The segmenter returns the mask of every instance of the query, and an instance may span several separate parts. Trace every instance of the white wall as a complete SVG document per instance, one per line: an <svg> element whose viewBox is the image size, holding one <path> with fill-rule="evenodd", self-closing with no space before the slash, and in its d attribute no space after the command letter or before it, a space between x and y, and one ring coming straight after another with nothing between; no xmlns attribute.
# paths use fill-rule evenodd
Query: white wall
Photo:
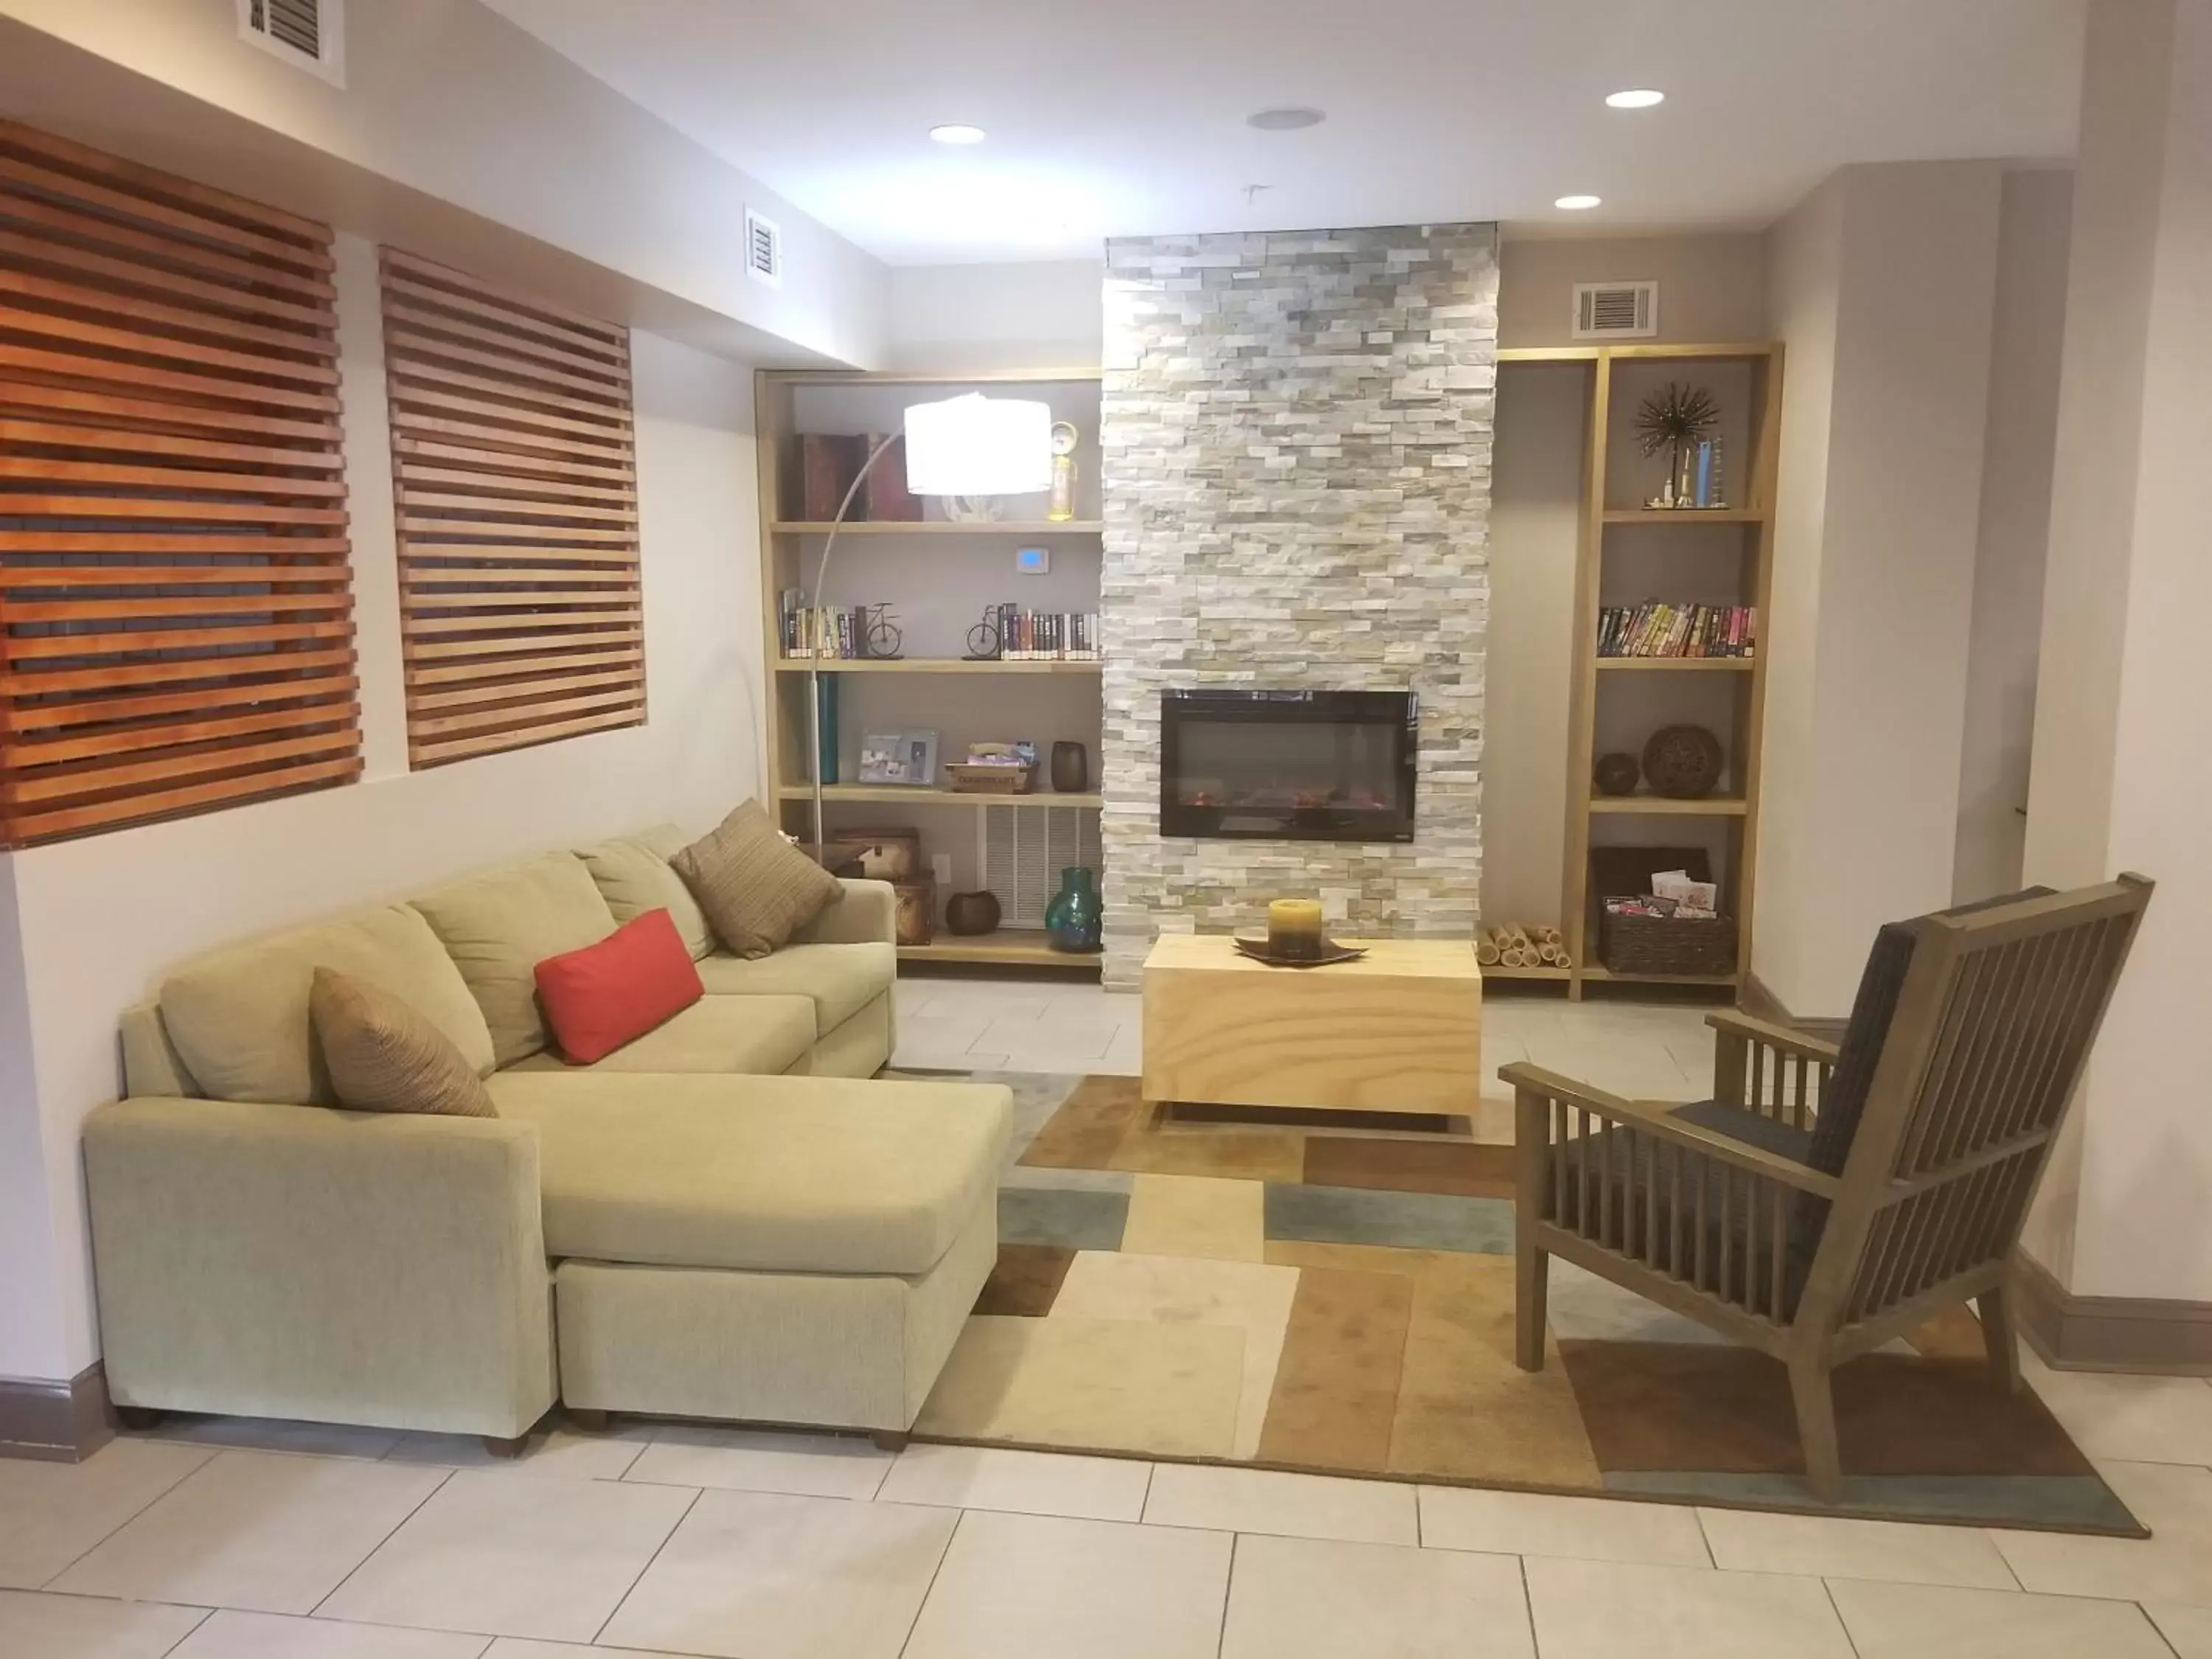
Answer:
<svg viewBox="0 0 2212 1659"><path fill-rule="evenodd" d="M2030 1249L2076 1294L2212 1301L2212 1125L2200 1038L2209 987L2202 941L2212 898L2203 830L2212 807L2212 681L2202 620L2212 611L2212 564L2203 550L2212 489L2202 441L2204 387L2212 382L2212 332L2205 325L2212 256L2212 0L2096 0L2090 9L2027 852L2028 878L2068 886L2134 868L2160 882L2085 1080L2074 1139L2057 1158L2027 1241Z"/></svg>
<svg viewBox="0 0 2212 1659"><path fill-rule="evenodd" d="M1097 367L1103 352L1102 260L901 267L890 270L885 367L921 373Z"/></svg>
<svg viewBox="0 0 2212 1659"><path fill-rule="evenodd" d="M0 1376L70 1377L98 1356L82 1195L78 1127L87 1111L118 1091L116 1017L179 960L209 948L422 887L514 854L578 842L668 817L702 826L760 786L762 662L750 369L646 334L632 337L648 698L647 724L410 775L404 771L388 452L383 442L373 249L346 236L339 240L342 347L368 775L360 785L21 852L9 860L27 994L0 980ZM8 933L7 884L0 884L0 945ZM27 1064L18 1036L23 1023L36 1036Z"/></svg>
<svg viewBox="0 0 2212 1659"><path fill-rule="evenodd" d="M2021 885L2045 559L2048 543L2070 228L2072 173L2068 170L2023 169L2006 175L2002 199L1998 269L1970 642L1953 900L1967 902L2014 890Z"/></svg>
<svg viewBox="0 0 2212 1659"><path fill-rule="evenodd" d="M1952 893L2002 179L1994 161L1848 167L1774 232L1775 319L1787 348L1783 467L1777 545L1778 591L1763 647L1771 651L1762 833L1774 855L1759 883L1753 969L1795 1016L1830 1018L1847 1013L1873 933L1882 921L1945 906Z"/></svg>
<svg viewBox="0 0 2212 1659"><path fill-rule="evenodd" d="M357 0L346 9L347 84L342 91L238 38L236 0L0 0L0 105L13 117L328 222L360 228L496 281L520 283L592 312L736 349L790 344L787 361L877 365L885 322L885 268L761 185L475 0ZM786 270L780 288L750 278L744 261L744 210L748 204L774 216L783 232Z"/></svg>
<svg viewBox="0 0 2212 1659"><path fill-rule="evenodd" d="M1776 509L1776 560L1765 631L1770 649L1762 756L1761 838L1752 969L1770 989L1811 984L1819 972L1817 939L1783 901L1820 878L1808 823L1820 761L1812 750L1820 650L1820 567L1825 546L1844 228L1845 179L1834 174L1770 232L1772 331L1785 348Z"/></svg>

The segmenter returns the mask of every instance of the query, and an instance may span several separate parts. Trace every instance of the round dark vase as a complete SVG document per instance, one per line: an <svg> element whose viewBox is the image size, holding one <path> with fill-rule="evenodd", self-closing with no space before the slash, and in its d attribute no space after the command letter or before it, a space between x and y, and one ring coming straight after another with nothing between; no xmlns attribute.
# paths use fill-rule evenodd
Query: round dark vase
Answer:
<svg viewBox="0 0 2212 1659"><path fill-rule="evenodd" d="M970 937L990 933L999 927L1001 918L1000 904L994 894L987 890L952 894L948 900L945 913L946 930L957 936Z"/></svg>
<svg viewBox="0 0 2212 1659"><path fill-rule="evenodd" d="M1102 948L1103 908L1095 872L1085 866L1071 866L1061 871L1061 887L1046 908L1045 919L1051 948L1067 952L1091 952Z"/></svg>
<svg viewBox="0 0 2212 1659"><path fill-rule="evenodd" d="M1087 750L1082 743L1071 741L1059 741L1053 744L1050 757L1050 779L1054 791L1064 793L1083 793L1088 787Z"/></svg>
<svg viewBox="0 0 2212 1659"><path fill-rule="evenodd" d="M1603 756L1596 762L1594 771L1594 781L1599 793L1611 797L1625 796L1635 792L1640 775L1640 768L1635 757L1623 752L1613 752Z"/></svg>
<svg viewBox="0 0 2212 1659"><path fill-rule="evenodd" d="M1725 765L1725 752L1720 739L1708 729L1689 723L1661 727L1648 741L1642 757L1642 770L1654 793L1670 799L1699 799L1710 795L1718 784Z"/></svg>

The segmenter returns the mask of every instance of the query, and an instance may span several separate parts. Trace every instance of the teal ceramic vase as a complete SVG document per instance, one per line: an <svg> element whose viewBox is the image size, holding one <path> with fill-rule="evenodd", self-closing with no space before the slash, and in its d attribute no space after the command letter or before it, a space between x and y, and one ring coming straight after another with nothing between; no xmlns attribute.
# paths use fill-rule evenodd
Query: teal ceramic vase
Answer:
<svg viewBox="0 0 2212 1659"><path fill-rule="evenodd" d="M1095 872L1085 866L1072 866L1062 870L1060 888L1046 908L1044 921L1052 948L1066 952L1095 952L1102 947L1103 908Z"/></svg>

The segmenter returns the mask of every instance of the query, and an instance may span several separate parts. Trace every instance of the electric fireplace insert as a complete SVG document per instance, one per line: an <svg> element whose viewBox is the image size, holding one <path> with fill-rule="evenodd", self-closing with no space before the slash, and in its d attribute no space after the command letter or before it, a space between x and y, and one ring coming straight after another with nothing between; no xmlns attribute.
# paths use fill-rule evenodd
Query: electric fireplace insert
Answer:
<svg viewBox="0 0 2212 1659"><path fill-rule="evenodd" d="M1406 843L1413 840L1418 720L1417 699L1409 692L1207 689L1163 692L1160 832L1166 836Z"/></svg>

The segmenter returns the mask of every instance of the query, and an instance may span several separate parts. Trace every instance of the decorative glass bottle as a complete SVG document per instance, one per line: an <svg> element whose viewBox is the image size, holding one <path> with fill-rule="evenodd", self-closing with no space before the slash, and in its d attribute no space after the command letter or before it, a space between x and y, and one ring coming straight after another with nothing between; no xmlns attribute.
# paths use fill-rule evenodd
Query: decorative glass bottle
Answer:
<svg viewBox="0 0 2212 1659"><path fill-rule="evenodd" d="M1103 908L1095 872L1083 866L1063 868L1060 890L1046 907L1045 920L1049 942L1053 949L1070 952L1093 952L1102 948Z"/></svg>

